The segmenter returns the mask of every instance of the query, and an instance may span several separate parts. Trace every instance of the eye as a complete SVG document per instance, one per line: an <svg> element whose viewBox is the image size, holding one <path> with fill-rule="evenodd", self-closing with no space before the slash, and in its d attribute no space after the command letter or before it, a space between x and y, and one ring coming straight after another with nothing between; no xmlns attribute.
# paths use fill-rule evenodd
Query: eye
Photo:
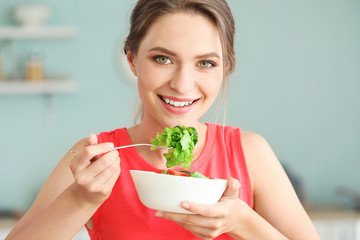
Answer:
<svg viewBox="0 0 360 240"><path fill-rule="evenodd" d="M201 61L199 64L200 67L203 68L208 68L216 66L212 61Z"/></svg>
<svg viewBox="0 0 360 240"><path fill-rule="evenodd" d="M162 64L170 64L171 62L171 61L168 57L162 56L156 56L152 58L154 59L154 60Z"/></svg>

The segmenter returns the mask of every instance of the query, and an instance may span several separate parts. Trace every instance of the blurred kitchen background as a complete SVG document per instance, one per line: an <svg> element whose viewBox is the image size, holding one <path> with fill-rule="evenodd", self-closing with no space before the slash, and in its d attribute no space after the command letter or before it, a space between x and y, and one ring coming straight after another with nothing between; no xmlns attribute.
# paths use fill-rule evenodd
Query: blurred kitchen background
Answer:
<svg viewBox="0 0 360 240"><path fill-rule="evenodd" d="M300 198L324 239L360 239L360 19L360 0L312 0L296 1L274 0L228 0L236 21L236 49L237 67L231 78L231 86L227 106L226 124L240 126L245 130L258 132L267 139L287 171ZM130 14L136 0L75 1L65 0L0 0L0 211L2 218L0 238L4 237L19 216L30 207L44 181L67 150L78 140L94 133L132 125L137 98L136 85L124 63L125 59L121 51L124 38L128 32ZM216 122L216 104L211 112L204 117L204 121ZM217 122L224 123L220 113Z"/></svg>

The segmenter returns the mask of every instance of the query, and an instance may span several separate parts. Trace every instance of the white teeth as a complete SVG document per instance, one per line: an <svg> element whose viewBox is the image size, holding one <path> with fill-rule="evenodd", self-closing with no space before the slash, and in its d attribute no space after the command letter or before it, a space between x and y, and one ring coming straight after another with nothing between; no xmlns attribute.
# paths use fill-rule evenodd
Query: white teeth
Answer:
<svg viewBox="0 0 360 240"><path fill-rule="evenodd" d="M169 104L176 107L182 107L190 105L195 101L187 102L181 102L168 99L164 97L162 97L162 100L168 104Z"/></svg>

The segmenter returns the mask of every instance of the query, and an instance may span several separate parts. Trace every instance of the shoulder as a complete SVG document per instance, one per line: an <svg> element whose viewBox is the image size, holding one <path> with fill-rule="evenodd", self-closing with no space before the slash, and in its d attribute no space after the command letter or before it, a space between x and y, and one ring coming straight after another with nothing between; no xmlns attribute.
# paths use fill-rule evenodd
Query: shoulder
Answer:
<svg viewBox="0 0 360 240"><path fill-rule="evenodd" d="M241 135L240 136L243 149L245 156L249 162L249 164L257 164L262 163L262 165L264 161L278 161L270 145L266 139L264 137L257 133L246 131L241 131Z"/></svg>
<svg viewBox="0 0 360 240"><path fill-rule="evenodd" d="M215 130L216 134L214 136L216 139L219 136L223 136L228 144L239 141L243 150L246 159L254 160L261 159L265 156L273 155L273 152L268 141L264 137L257 133L249 131L244 131L239 127L227 126L215 125L215 124L211 127Z"/></svg>
<svg viewBox="0 0 360 240"><path fill-rule="evenodd" d="M244 154L252 159L255 157L263 157L274 154L267 140L262 136L260 134L248 131L241 131L241 132L240 136L242 145L244 152Z"/></svg>
<svg viewBox="0 0 360 240"><path fill-rule="evenodd" d="M261 186L270 179L272 179L276 176L284 176L284 172L282 167L278 159L267 140L264 137L257 133L246 131L241 131L241 141L246 163L248 168L249 175L252 183L253 188L253 192Z"/></svg>
<svg viewBox="0 0 360 240"><path fill-rule="evenodd" d="M278 160L269 143L263 136L257 133L253 132L245 131L241 131L241 142L245 157L249 165L255 165L256 168L261 167L260 165L264 166L265 162L272 164L278 161Z"/></svg>

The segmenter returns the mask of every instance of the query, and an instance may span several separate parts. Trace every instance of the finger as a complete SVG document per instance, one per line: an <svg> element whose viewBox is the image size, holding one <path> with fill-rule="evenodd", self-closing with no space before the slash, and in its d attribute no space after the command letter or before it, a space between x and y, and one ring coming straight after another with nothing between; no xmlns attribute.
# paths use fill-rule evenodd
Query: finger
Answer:
<svg viewBox="0 0 360 240"><path fill-rule="evenodd" d="M94 178L98 175L102 173L106 169L110 166L119 158L119 154L118 151L114 150L104 154L103 156L99 158L95 161L92 161L90 165L83 169L81 174L86 175L88 179L89 178Z"/></svg>
<svg viewBox="0 0 360 240"><path fill-rule="evenodd" d="M190 214L182 214L165 212L157 211L155 215L160 216L165 219L171 220L177 223L184 228L190 231L195 235L203 239L211 239L217 236L217 235L221 230L221 222L219 218L210 218L204 217L200 215ZM213 237L208 238L212 235Z"/></svg>
<svg viewBox="0 0 360 240"><path fill-rule="evenodd" d="M200 204L188 201L185 201L181 203L181 207L193 213L198 214L202 216L211 218L218 217L224 217L225 215L225 213L222 208L217 205L210 205Z"/></svg>
<svg viewBox="0 0 360 240"><path fill-rule="evenodd" d="M230 177L228 180L227 188L226 189L223 195L220 200L220 201L225 198L238 198L239 194L240 184L238 180Z"/></svg>
<svg viewBox="0 0 360 240"><path fill-rule="evenodd" d="M155 214L156 216L161 217L165 219L174 221L178 223L195 226L202 227L207 227L213 224L214 221L218 219L217 217L205 217L201 215L195 214L194 214L172 213L168 212L157 211Z"/></svg>
<svg viewBox="0 0 360 240"><path fill-rule="evenodd" d="M205 218L198 215L192 214L173 213L168 212L158 211L155 214L155 216L164 218L165 219L174 221L180 224L187 225L202 226L201 223L201 218Z"/></svg>
<svg viewBox="0 0 360 240"><path fill-rule="evenodd" d="M91 179L91 191L96 192L101 192L106 195L106 194L110 194L115 183L120 173L120 159L121 158L117 157L114 162L100 173Z"/></svg>
<svg viewBox="0 0 360 240"><path fill-rule="evenodd" d="M179 225L185 229L186 229L192 233L194 235L201 239L207 239L207 237L205 235L208 230L208 229L202 227L187 225L182 223L178 223Z"/></svg>
<svg viewBox="0 0 360 240"><path fill-rule="evenodd" d="M103 166L99 165L100 168L103 167L103 170L97 172L99 173L94 176L94 180L99 182L100 184L104 184L111 179L114 174L116 175L120 168L120 158L118 155L118 153L115 153L115 157L111 156L112 152L105 155L104 156L104 157L108 157L111 159L109 160L105 160L109 162L109 164L104 164ZM97 161L101 161L103 160L102 158Z"/></svg>
<svg viewBox="0 0 360 240"><path fill-rule="evenodd" d="M108 153L94 163L82 170L73 172L74 174L75 182L79 185L86 187L89 191L93 192L97 192L101 191L101 187L111 176L111 169L116 169L119 165L119 156L115 153ZM94 166L96 162L97 166ZM106 169L110 169L106 171ZM111 167L109 166L114 165Z"/></svg>
<svg viewBox="0 0 360 240"><path fill-rule="evenodd" d="M203 227L188 225L180 223L177 223L181 226L189 231L196 236L201 239L212 239L218 236L221 232L217 230L212 229L208 227Z"/></svg>
<svg viewBox="0 0 360 240"><path fill-rule="evenodd" d="M104 182L104 186L110 189L110 191L111 191L115 184L120 174L121 170L120 165L120 160L118 165L117 163L117 166L113 169L115 170L111 172L110 176L106 182Z"/></svg>
<svg viewBox="0 0 360 240"><path fill-rule="evenodd" d="M80 151L81 152L77 154L73 160L73 168L78 169L76 170L81 170L85 168L90 164L92 160L96 160L94 158L99 155L111 151L114 146L114 144L110 142L106 143L103 143L95 145L91 145L87 146Z"/></svg>

